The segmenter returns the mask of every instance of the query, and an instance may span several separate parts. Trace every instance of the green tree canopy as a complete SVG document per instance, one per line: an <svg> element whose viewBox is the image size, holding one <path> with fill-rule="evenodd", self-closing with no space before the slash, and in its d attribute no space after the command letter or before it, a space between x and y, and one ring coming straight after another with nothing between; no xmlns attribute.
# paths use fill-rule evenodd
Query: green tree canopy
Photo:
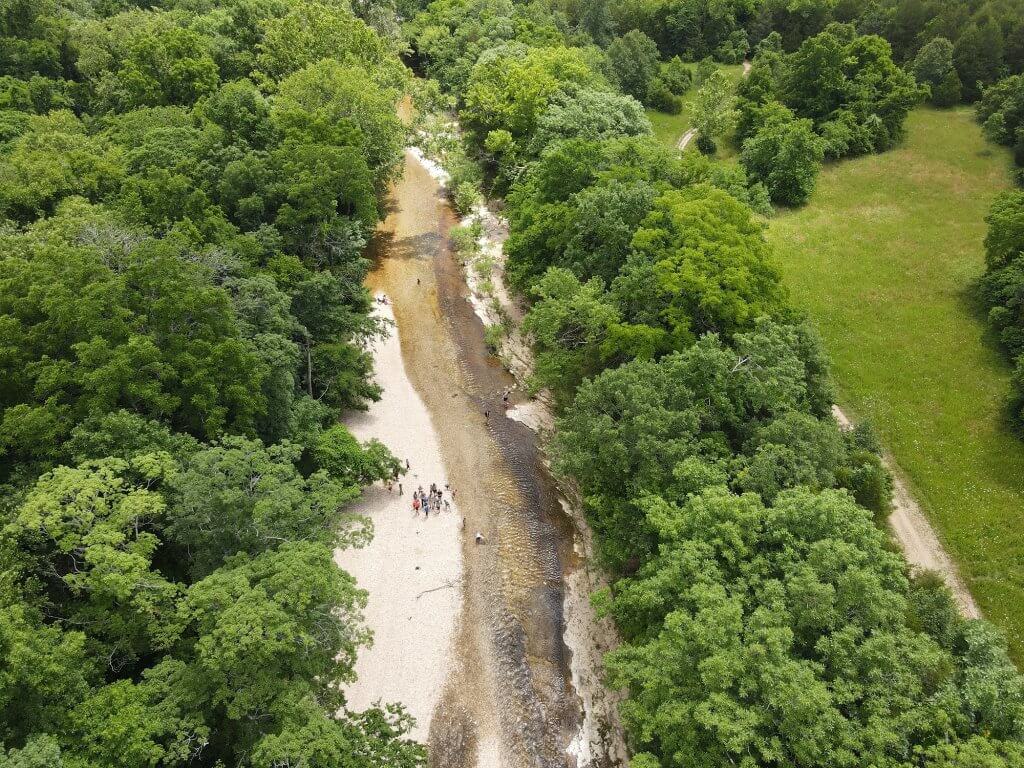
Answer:
<svg viewBox="0 0 1024 768"><path fill-rule="evenodd" d="M773 101L763 108L765 113L761 126L754 135L744 141L741 156L741 162L751 177L765 184L773 202L793 206L805 203L813 190L824 154L824 141L814 133L810 119L798 119L786 108Z"/></svg>
<svg viewBox="0 0 1024 768"><path fill-rule="evenodd" d="M637 257L627 270L648 271L652 277L653 295L633 298L638 301L648 301L646 312L657 311L661 322L673 337L686 341L711 330L728 336L748 328L761 316L778 314L786 302L778 269L761 229L748 208L723 191L703 185L667 192L656 200L652 211L634 236L633 247Z"/></svg>

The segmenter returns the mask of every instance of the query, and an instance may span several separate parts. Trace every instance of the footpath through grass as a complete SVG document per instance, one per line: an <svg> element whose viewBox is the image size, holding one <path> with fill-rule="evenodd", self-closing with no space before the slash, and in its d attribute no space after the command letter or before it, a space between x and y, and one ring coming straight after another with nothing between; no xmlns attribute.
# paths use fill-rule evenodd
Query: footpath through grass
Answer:
<svg viewBox="0 0 1024 768"><path fill-rule="evenodd" d="M696 93L696 87L691 87L682 97L682 110L680 114L674 115L651 109L646 110L647 115L651 122L655 137L660 144L669 147L675 147L678 141L691 126L690 105ZM720 65L720 69L725 72L734 83L738 83L742 77L742 65ZM690 64L691 68L695 68L697 64Z"/></svg>
<svg viewBox="0 0 1024 768"><path fill-rule="evenodd" d="M854 417L870 419L899 464L986 617L1008 632L1014 659L1024 662L1024 444L1005 429L1002 412L1008 390L1009 365L986 333L984 316L972 300L971 285L983 272L984 217L995 193L1009 185L1007 153L985 142L969 110L941 111L922 108L909 115L907 140L895 151L826 166L806 208L780 213L768 228L796 302L807 309L824 337L833 365L839 401Z"/></svg>

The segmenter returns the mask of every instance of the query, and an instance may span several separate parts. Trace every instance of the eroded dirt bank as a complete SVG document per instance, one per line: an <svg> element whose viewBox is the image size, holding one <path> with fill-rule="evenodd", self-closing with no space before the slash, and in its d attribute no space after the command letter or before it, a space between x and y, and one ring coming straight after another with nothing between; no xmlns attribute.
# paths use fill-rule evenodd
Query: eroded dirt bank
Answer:
<svg viewBox="0 0 1024 768"><path fill-rule="evenodd" d="M367 282L372 292L387 294L396 320L406 373L429 412L462 520L457 529L463 552L462 600L449 674L428 728L432 766L568 766L577 762L567 750L580 731L583 705L572 684L569 653L563 640L565 581L575 571L572 524L562 509L531 429L505 416L501 393L515 382L486 350L483 327L469 302L461 268L447 248L448 231L455 221L439 186L413 155L407 152L403 177L392 189L391 208L373 248L374 266ZM415 626L409 628L407 654L417 654ZM443 659L422 658L423 664L444 663ZM478 531L485 537L483 545L473 542Z"/></svg>

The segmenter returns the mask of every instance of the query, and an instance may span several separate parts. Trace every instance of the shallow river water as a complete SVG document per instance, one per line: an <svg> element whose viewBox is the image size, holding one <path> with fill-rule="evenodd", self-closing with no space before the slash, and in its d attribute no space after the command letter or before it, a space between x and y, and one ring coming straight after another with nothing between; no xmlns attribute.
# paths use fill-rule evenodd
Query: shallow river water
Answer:
<svg viewBox="0 0 1024 768"><path fill-rule="evenodd" d="M463 605L456 635L455 662L431 721L429 740L431 766L565 767L577 764L568 748L582 726L583 705L572 684L569 652L563 638L566 579L578 565L573 552L574 531L539 452L535 432L505 416L501 394L515 382L485 346L483 326L470 304L462 269L448 248L448 231L456 222L440 187L413 155L407 152L403 177L393 186L388 214L372 246L373 268L366 282L371 291L388 295L398 327L402 356L413 385L426 405L440 441L443 458L468 532L482 532L486 544L476 545L471 534L464 535Z"/></svg>

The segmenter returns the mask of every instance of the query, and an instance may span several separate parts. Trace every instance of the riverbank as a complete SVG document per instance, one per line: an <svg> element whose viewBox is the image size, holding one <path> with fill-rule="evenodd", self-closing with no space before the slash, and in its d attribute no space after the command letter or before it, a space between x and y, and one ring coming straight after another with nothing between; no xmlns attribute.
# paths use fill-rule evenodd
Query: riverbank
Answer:
<svg viewBox="0 0 1024 768"><path fill-rule="evenodd" d="M359 654L355 669L358 680L345 690L351 707L360 711L379 700L402 703L417 721L410 737L426 742L432 717L454 663L454 636L462 601L462 575L461 517L457 500L451 510L425 518L411 509L413 491L419 486L449 484L437 436L426 407L408 378L401 352L400 328L393 327L388 337L377 341L373 347L375 381L383 388L383 397L365 412L349 416L345 423L358 440L379 439L411 467L391 492L379 485L368 488L352 511L372 519L375 536L366 548L340 550L334 559L370 594L364 617L374 632L374 645ZM394 318L390 306L382 306L376 312L390 321Z"/></svg>

